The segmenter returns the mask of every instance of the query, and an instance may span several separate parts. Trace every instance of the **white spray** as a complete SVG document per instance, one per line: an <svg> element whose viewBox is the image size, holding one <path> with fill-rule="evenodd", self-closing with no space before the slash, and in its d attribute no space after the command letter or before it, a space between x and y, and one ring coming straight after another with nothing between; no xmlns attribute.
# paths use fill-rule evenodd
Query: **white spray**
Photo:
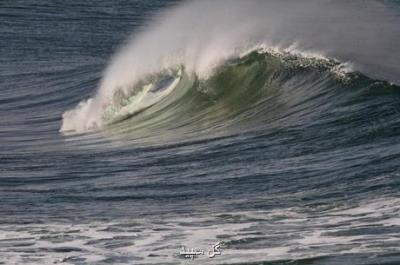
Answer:
<svg viewBox="0 0 400 265"><path fill-rule="evenodd" d="M109 104L116 89L128 90L143 77L180 64L184 65L187 71L195 73L201 77L206 77L219 65L228 59L238 56L245 51L255 47L274 47L279 50L330 57L345 62L349 62L358 70L375 77L387 79L396 82L400 82L400 53L397 48L400 41L400 18L397 10L389 8L379 1L365 1L299 0L295 1L285 0L248 0L244 1L234 0L200 0L185 2L179 6L163 12L149 25L141 33L137 34L114 56L105 72L96 97L82 102L74 109L64 113L61 131L69 131L82 132L102 126L102 113L105 106Z"/></svg>

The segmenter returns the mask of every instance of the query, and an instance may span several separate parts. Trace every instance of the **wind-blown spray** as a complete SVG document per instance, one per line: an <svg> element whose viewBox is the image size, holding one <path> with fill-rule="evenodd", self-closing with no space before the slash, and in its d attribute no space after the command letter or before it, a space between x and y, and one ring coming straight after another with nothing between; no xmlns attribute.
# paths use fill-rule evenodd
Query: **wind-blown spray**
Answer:
<svg viewBox="0 0 400 265"><path fill-rule="evenodd" d="M395 45L400 43L400 18L378 1L353 1L349 2L321 0L295 1L239 1L229 0L213 1L203 0L186 2L160 14L141 32L132 37L114 56L105 72L95 97L82 102L74 109L64 113L61 131L71 131L82 132L103 126L102 116L105 108L110 104L116 91L122 91L129 95L139 82L148 76L157 74L161 71L182 65L186 71L200 78L206 78L219 66L230 59L238 57L249 50L261 48L270 49L320 58L335 58L341 62L351 64L354 69L375 77L397 82L400 75L400 53Z"/></svg>

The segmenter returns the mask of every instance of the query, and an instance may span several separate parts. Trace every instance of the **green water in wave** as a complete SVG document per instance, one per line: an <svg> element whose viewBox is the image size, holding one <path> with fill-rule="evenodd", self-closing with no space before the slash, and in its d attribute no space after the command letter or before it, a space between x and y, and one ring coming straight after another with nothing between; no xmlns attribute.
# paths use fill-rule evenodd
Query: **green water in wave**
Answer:
<svg viewBox="0 0 400 265"><path fill-rule="evenodd" d="M342 97L342 93L354 93L376 81L357 73L346 73L340 72L340 64L331 60L319 60L284 54L261 53L256 51L241 58L229 61L215 70L212 76L206 79L199 79L196 75L185 72L184 67L178 81L169 92L152 104L117 118L113 117L115 122L110 123L106 131L111 135L144 141L175 141L183 139L207 138L210 132L216 137L228 134L240 133L276 125L275 122L285 123L296 122L297 117L306 114L322 104L330 105L332 100ZM151 82L142 82L134 96L125 98L117 93L115 98L120 98L117 102L124 102L112 105L109 109L115 116L115 106L129 106L134 109L141 104L140 100L150 91L149 84L153 83L164 75L152 77ZM384 82L381 86L391 86ZM162 90L156 93L163 93Z"/></svg>

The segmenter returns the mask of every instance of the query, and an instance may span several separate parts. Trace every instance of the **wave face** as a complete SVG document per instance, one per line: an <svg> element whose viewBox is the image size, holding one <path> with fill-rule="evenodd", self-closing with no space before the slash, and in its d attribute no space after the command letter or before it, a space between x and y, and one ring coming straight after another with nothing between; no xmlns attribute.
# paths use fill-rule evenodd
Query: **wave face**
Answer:
<svg viewBox="0 0 400 265"><path fill-rule="evenodd" d="M0 4L0 42L6 40L0 51L0 264L138 264L142 265L219 264L389 265L400 264L400 89L399 84L400 70L400 6L398 1L263 0L257 1L104 0L100 1L2 0ZM179 254L181 247L209 250L211 244L224 241L221 255L211 259L202 254L192 262Z"/></svg>
<svg viewBox="0 0 400 265"><path fill-rule="evenodd" d="M279 53L260 49L231 60L215 68L206 79L191 73L183 67L168 70L143 79L127 94L121 90L117 90L109 104L104 109L101 119L104 131L109 136L114 136L141 143L171 142L209 138L210 133L215 137L268 130L284 123L295 125L297 121L306 117L311 121L316 113L324 112L334 105L340 105L353 98L353 94L360 95L367 89L390 91L400 88L387 82L374 80L359 73L348 72L346 66L332 60L309 58L288 53Z"/></svg>
<svg viewBox="0 0 400 265"><path fill-rule="evenodd" d="M311 57L336 59L351 66L355 70L361 71L374 77L397 82L400 71L398 51L394 44L400 42L399 19L392 10L376 1L366 4L362 1L348 3L331 1L300 1L293 3L278 1L217 1L192 1L162 14L150 25L134 37L115 55L105 73L96 96L82 103L76 108L64 114L64 120L61 131L69 131L82 132L104 126L103 115L104 109L109 105L118 91L130 94L142 79L159 73L163 70L183 65L188 73L197 75L201 79L211 75L215 69L226 61L237 58L243 53L256 47L265 47L276 50ZM313 17L312 21L305 19L305 17ZM203 18L207 13L207 19Z"/></svg>

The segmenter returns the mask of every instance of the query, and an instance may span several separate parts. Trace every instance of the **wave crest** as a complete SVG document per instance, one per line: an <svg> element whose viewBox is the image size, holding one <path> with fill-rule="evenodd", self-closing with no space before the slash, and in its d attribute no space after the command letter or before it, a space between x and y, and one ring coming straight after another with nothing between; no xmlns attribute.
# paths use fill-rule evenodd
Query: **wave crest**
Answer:
<svg viewBox="0 0 400 265"><path fill-rule="evenodd" d="M330 1L298 1L289 3L280 1L250 1L242 2L225 0L227 1L191 1L161 14L146 29L132 39L115 55L105 73L96 96L79 104L75 109L66 112L63 116L62 132L82 132L103 127L108 123L104 118L104 114L113 102L116 94L132 95L132 89L137 88L146 77L160 74L163 70L183 66L188 76L195 76L200 79L206 79L213 75L217 69L234 58L239 58L253 50L263 49L270 53L294 55L317 60L332 61L326 58L334 58L347 63L335 65L329 69L345 76L350 64L356 70L361 70L379 77L388 78L399 76L399 67L394 67L400 57L397 51L391 51L398 35L397 20L385 6L377 2L352 1L351 3L338 3ZM371 16L382 21L393 34L391 38L379 38L382 30L371 22ZM131 114L143 108L139 106L126 111ZM358 43L357 39L368 39L368 45ZM203 14L207 14L206 20Z"/></svg>

